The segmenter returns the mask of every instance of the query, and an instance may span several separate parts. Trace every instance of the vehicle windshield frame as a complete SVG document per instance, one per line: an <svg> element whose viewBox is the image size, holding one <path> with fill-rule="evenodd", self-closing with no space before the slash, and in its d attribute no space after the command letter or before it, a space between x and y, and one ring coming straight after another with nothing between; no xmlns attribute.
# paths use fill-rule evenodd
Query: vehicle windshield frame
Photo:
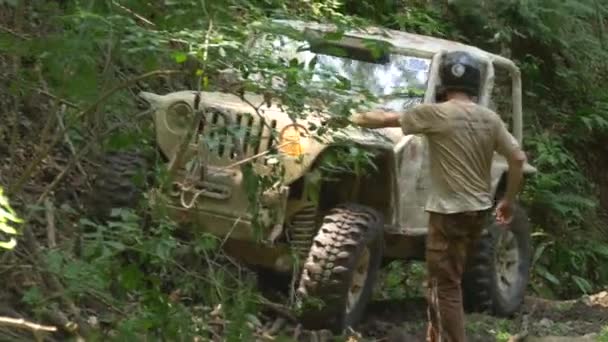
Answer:
<svg viewBox="0 0 608 342"><path fill-rule="evenodd" d="M423 77L413 78L408 78L405 86L387 86L396 90L401 87L402 91L392 91L389 93L379 94L376 92L370 91L369 87L361 87L371 93L376 97L377 101L373 103L373 107L381 107L386 109L403 110L424 102L425 94L428 90L428 83L430 76L432 59L405 53L388 43L386 54L391 58L387 63L377 63L366 61L349 56L342 57L320 51L314 51L310 37L305 35L297 37L292 36L288 33L266 32L261 32L252 36L249 40L246 45L248 49L254 51L258 48L258 44L264 44L264 41L271 41L280 37L293 41L298 48L298 61L302 61L301 54L310 54L310 58L316 55L317 59L322 58L345 61L353 61L368 68L372 67L377 69L373 71L377 73L379 69L388 67L395 68L396 61L413 64L419 63L420 65L424 64L424 68L414 69L408 69L410 72L423 74ZM367 48L364 43L370 39L367 39L346 34L339 39L333 40L326 40L324 42L335 43L336 47L342 47ZM400 108L394 107L402 99L404 107ZM393 105L387 105L389 101L393 101ZM353 77L347 77L351 82ZM406 69L404 64L399 66ZM377 42L382 42L380 38ZM385 75L389 72L385 70ZM268 37L274 37L269 40Z"/></svg>

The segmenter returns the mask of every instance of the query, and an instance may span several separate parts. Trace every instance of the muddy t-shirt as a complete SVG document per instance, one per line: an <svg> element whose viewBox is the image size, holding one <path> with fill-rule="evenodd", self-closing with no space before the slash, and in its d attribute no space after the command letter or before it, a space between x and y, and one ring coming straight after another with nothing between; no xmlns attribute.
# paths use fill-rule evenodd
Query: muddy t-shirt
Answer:
<svg viewBox="0 0 608 342"><path fill-rule="evenodd" d="M518 142L508 131L500 117L488 108L472 103L454 100L437 104L425 104L419 105L403 114L400 120L404 134L424 134L427 138L429 149L431 182L425 210L445 214L489 209L493 203L491 191L491 167L494 151L506 157L519 147Z"/></svg>

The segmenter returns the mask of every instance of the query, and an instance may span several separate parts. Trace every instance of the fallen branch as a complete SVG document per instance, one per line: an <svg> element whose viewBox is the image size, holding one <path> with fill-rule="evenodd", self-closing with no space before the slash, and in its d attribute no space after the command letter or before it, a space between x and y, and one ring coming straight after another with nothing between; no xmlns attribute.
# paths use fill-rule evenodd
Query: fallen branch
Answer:
<svg viewBox="0 0 608 342"><path fill-rule="evenodd" d="M280 329L284 326L286 322L285 318L281 317L279 317L274 321L270 327L266 332L269 336L272 336L279 332Z"/></svg>
<svg viewBox="0 0 608 342"><path fill-rule="evenodd" d="M34 323L27 321L23 319L17 319L6 317L0 317L0 325L5 326L9 326L9 327L25 329L33 331L39 331L56 332L57 328L53 326L47 326Z"/></svg>
<svg viewBox="0 0 608 342"><path fill-rule="evenodd" d="M29 40L29 37L8 28L0 25L0 30L1 30L10 34L20 39L25 40Z"/></svg>
<svg viewBox="0 0 608 342"><path fill-rule="evenodd" d="M264 298L260 298L262 299L258 303L271 310L285 318L293 323L298 322L297 318L290 312L289 308L288 308L283 305L276 303L270 301Z"/></svg>
<svg viewBox="0 0 608 342"><path fill-rule="evenodd" d="M66 105L67 106L74 109L79 109L78 105L74 104L74 103L67 100L59 97L45 90L41 89L37 89L32 87L31 89L35 89L38 93Z"/></svg>
<svg viewBox="0 0 608 342"><path fill-rule="evenodd" d="M137 19L151 26L156 26L154 23L130 9L122 5L115 1L112 1L112 5L113 4L118 7L130 14L134 16Z"/></svg>
<svg viewBox="0 0 608 342"><path fill-rule="evenodd" d="M6 327L28 330L34 335L36 341L43 341L42 333L56 332L57 328L54 326L47 326L27 321L23 319L18 319L6 317L0 317L0 326L8 326Z"/></svg>
<svg viewBox="0 0 608 342"><path fill-rule="evenodd" d="M54 207L52 202L48 198L45 202L45 210L47 222L47 231L48 247L52 249L56 247L56 231L55 224Z"/></svg>
<svg viewBox="0 0 608 342"><path fill-rule="evenodd" d="M65 125L64 124L63 120L63 116L65 112L65 106L66 105L62 106L62 111L57 113L57 118L60 129L64 132L64 139L69 148L71 153L76 156L76 151L73 143L70 138ZM81 162L77 161L76 164L79 170L82 174L86 176L86 173L83 167L80 163Z"/></svg>

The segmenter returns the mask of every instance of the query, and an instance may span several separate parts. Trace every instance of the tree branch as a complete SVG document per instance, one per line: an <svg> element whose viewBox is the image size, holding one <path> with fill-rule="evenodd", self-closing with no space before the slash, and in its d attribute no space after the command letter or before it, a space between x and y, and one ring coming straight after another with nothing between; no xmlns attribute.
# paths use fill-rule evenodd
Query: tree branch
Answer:
<svg viewBox="0 0 608 342"><path fill-rule="evenodd" d="M112 1L112 5L113 4L118 7L135 17L137 19L151 26L156 26L155 24L146 18L130 9L122 5L115 1Z"/></svg>
<svg viewBox="0 0 608 342"><path fill-rule="evenodd" d="M37 89L32 87L32 89L34 89L40 94L50 98L61 103L66 105L67 106L75 109L79 109L78 105L75 104L67 100L50 93L48 91L41 89Z"/></svg>
<svg viewBox="0 0 608 342"><path fill-rule="evenodd" d="M156 70L135 77L127 80L111 89L103 93L98 100L86 109L77 114L77 117L82 117L87 115L93 112L104 102L112 95L116 92L133 84L138 82L155 76L164 75L184 74L186 72L179 70Z"/></svg>
<svg viewBox="0 0 608 342"><path fill-rule="evenodd" d="M15 328L28 330L32 332L35 337L36 341L43 341L43 337L42 337L41 333L46 332L56 332L57 328L53 326L48 326L42 325L27 321L23 319L18 319L6 317L0 317L0 326L6 326L11 328Z"/></svg>
<svg viewBox="0 0 608 342"><path fill-rule="evenodd" d="M53 326L47 326L29 322L23 319L17 319L6 317L0 317L0 325L31 330L32 331L39 331L56 332L57 328Z"/></svg>
<svg viewBox="0 0 608 342"><path fill-rule="evenodd" d="M13 194L20 192L22 188L29 178L36 174L35 170L36 168L48 154L63 135L63 130L57 133L47 145L45 142L51 135L53 125L54 126L56 115L49 115L44 127L42 129L40 142L38 147L39 147L34 155L33 159L21 173L19 178L9 186L8 193Z"/></svg>
<svg viewBox="0 0 608 342"><path fill-rule="evenodd" d="M22 40L29 40L29 37L8 28L0 25L0 30L8 33Z"/></svg>

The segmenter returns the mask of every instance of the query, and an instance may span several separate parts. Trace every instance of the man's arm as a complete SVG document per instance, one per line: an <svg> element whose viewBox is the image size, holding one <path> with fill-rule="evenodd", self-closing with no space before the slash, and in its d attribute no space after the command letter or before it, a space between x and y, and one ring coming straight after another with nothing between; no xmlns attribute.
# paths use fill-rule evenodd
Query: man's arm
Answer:
<svg viewBox="0 0 608 342"><path fill-rule="evenodd" d="M520 149L518 149L513 152L507 157L508 167L508 171L506 191L504 197L509 202L514 202L517 194L519 192L523 177L523 166L527 160L525 153Z"/></svg>
<svg viewBox="0 0 608 342"><path fill-rule="evenodd" d="M503 197L498 204L496 210L496 219L501 224L507 224L511 222L512 218L512 209L518 192L519 192L523 177L523 167L527 159L525 154L515 139L508 131L502 121L498 121L498 125L496 139L496 151L506 158L508 165L506 191Z"/></svg>
<svg viewBox="0 0 608 342"><path fill-rule="evenodd" d="M400 127L401 126L400 122L400 118L401 114L395 112L375 111L354 114L351 120L353 123L358 125L362 127L371 128Z"/></svg>
<svg viewBox="0 0 608 342"><path fill-rule="evenodd" d="M402 113L378 110L356 114L351 118L352 122L360 126L370 128L401 127L405 135L414 134L424 134L434 132L442 129L445 117L437 110L435 105L427 104L420 104L416 106L408 109Z"/></svg>

